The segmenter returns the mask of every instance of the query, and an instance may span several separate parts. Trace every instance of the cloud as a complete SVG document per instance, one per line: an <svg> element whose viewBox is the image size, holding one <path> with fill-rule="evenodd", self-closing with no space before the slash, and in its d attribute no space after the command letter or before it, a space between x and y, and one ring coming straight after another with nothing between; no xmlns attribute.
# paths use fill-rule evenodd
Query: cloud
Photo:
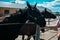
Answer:
<svg viewBox="0 0 60 40"><path fill-rule="evenodd" d="M54 7L60 7L60 4L55 4L57 5L51 6Z"/></svg>
<svg viewBox="0 0 60 40"><path fill-rule="evenodd" d="M56 1L57 0L50 2L45 2L42 4L37 4L37 6L39 6L50 7L53 5L55 5Z"/></svg>
<svg viewBox="0 0 60 40"><path fill-rule="evenodd" d="M60 12L60 7L52 7L48 9L52 10L54 12Z"/></svg>
<svg viewBox="0 0 60 40"><path fill-rule="evenodd" d="M14 1L17 3L23 4L27 3L24 1L18 0Z"/></svg>
<svg viewBox="0 0 60 40"><path fill-rule="evenodd" d="M37 6L41 6L48 7L52 7L53 5L60 4L60 1L59 3L60 0L55 0L56 1L49 2L45 2L42 4L37 4Z"/></svg>
<svg viewBox="0 0 60 40"><path fill-rule="evenodd" d="M60 12L60 6L56 6L56 5L60 5L60 0L54 0L56 1L49 2L45 2L42 4L37 4L37 6L41 6L51 9L52 11L56 11ZM57 7L54 7L55 6Z"/></svg>
<svg viewBox="0 0 60 40"><path fill-rule="evenodd" d="M45 2L42 4L37 4L37 6L42 6L47 7L51 7L57 4L60 4L60 1L59 3L60 0L55 0L56 1L49 2ZM27 2L20 0L16 0L15 2L17 3L24 4ZM35 3L35 2L34 1L34 3Z"/></svg>
<svg viewBox="0 0 60 40"><path fill-rule="evenodd" d="M51 9L53 11L60 11L60 7L59 6L55 7L53 6L60 5L60 0L53 0L55 1L47 2L43 2L43 4L37 4L37 6L41 6ZM16 3L25 4L26 6L26 2L21 0L17 0L15 1ZM34 1L34 3L35 3L35 2Z"/></svg>

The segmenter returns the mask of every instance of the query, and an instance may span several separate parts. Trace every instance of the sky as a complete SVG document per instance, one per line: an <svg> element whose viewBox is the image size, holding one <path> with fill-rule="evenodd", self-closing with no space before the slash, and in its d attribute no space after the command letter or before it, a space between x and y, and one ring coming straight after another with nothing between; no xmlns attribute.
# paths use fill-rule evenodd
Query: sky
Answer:
<svg viewBox="0 0 60 40"><path fill-rule="evenodd" d="M60 12L60 0L1 0L0 1L5 2L14 2L23 4L27 3L25 2L28 1L31 5L37 3L37 6L42 6L48 8L54 12Z"/></svg>

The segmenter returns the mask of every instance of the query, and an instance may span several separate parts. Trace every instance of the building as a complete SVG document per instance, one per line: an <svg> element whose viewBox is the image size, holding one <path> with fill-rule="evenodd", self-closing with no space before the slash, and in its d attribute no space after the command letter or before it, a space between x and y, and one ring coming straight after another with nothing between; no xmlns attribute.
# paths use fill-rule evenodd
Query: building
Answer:
<svg viewBox="0 0 60 40"><path fill-rule="evenodd" d="M3 16L14 13L21 8L23 8L27 7L26 3L22 4L20 3L8 2L0 2L0 17ZM40 11L41 13L42 11L42 10L46 9L44 8L46 7L38 6L37 7Z"/></svg>
<svg viewBox="0 0 60 40"><path fill-rule="evenodd" d="M21 8L25 8L27 6L25 4L21 4L8 2L0 2L0 17L6 15L14 13Z"/></svg>

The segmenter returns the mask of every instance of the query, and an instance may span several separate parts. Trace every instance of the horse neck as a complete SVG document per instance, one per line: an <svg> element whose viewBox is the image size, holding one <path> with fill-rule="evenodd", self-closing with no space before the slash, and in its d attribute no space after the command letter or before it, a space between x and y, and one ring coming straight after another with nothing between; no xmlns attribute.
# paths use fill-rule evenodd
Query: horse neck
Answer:
<svg viewBox="0 0 60 40"><path fill-rule="evenodd" d="M28 20L27 16L28 17L26 13L24 13L20 15L17 15L17 19L18 17L17 21L19 21L19 23L24 23Z"/></svg>

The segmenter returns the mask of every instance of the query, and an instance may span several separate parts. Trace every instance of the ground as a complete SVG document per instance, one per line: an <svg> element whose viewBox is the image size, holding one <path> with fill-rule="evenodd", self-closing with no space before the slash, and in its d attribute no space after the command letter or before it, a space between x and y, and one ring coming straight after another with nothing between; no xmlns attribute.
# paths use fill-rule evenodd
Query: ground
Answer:
<svg viewBox="0 0 60 40"><path fill-rule="evenodd" d="M59 40L57 39L59 37L57 36L57 31L54 30L48 30L48 31L46 31L45 33L41 33L40 38L46 39L45 40ZM52 25L53 26L56 25L58 21L57 19L54 19L56 21L50 22L50 25L48 25L48 23L47 23L48 26ZM23 37L20 35L17 37L16 40L23 40L21 39ZM30 40L33 40L33 37L32 36ZM24 37L27 38L27 36ZM53 19L52 19L53 20Z"/></svg>

